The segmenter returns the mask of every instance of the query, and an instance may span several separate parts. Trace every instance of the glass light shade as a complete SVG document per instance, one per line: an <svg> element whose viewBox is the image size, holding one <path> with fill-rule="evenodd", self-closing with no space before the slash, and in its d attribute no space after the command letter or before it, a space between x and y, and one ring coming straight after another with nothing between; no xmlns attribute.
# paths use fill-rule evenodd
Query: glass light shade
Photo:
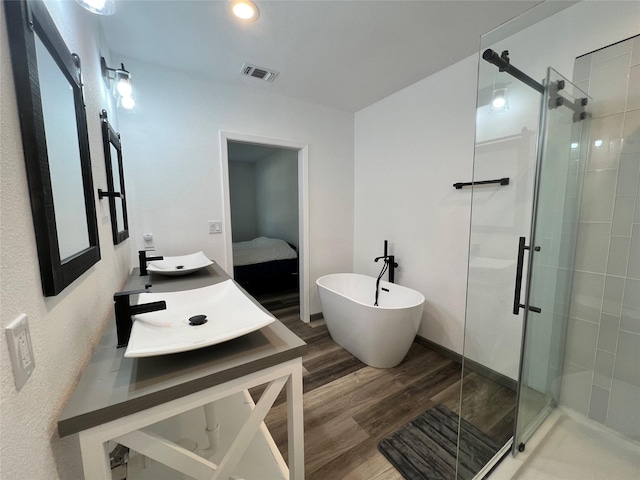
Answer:
<svg viewBox="0 0 640 480"><path fill-rule="evenodd" d="M125 109L130 110L134 108L135 104L135 100L130 96L122 96L120 100L120 105Z"/></svg>
<svg viewBox="0 0 640 480"><path fill-rule="evenodd" d="M90 12L102 15L113 15L116 10L115 0L75 0L77 3Z"/></svg>
<svg viewBox="0 0 640 480"><path fill-rule="evenodd" d="M117 76L116 85L116 90L119 95L123 97L130 97L132 93L132 87L129 76Z"/></svg>

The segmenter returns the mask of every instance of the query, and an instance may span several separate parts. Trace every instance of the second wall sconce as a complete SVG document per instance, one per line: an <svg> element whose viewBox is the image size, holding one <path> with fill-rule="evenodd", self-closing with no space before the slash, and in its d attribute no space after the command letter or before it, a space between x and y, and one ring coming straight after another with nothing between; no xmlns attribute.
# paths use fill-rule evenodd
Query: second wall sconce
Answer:
<svg viewBox="0 0 640 480"><path fill-rule="evenodd" d="M106 61L103 56L101 58L101 67L103 77L108 86L111 80L113 80L113 95L118 101L118 105L130 110L135 106L135 101L132 94L131 74L125 69L124 64L121 63L121 68L111 68L107 66Z"/></svg>

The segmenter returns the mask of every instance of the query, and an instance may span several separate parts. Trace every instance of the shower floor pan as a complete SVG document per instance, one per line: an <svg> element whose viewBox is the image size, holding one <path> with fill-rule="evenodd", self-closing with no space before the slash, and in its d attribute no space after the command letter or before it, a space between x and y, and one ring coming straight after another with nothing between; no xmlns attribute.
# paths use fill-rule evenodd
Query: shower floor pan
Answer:
<svg viewBox="0 0 640 480"><path fill-rule="evenodd" d="M509 454L487 478L491 480L556 480L561 479L574 480L601 480L605 479L626 480L637 480L640 476L640 443L628 439L612 430L606 428L597 423L584 418L562 407L557 407L527 443L525 451L514 458Z"/></svg>

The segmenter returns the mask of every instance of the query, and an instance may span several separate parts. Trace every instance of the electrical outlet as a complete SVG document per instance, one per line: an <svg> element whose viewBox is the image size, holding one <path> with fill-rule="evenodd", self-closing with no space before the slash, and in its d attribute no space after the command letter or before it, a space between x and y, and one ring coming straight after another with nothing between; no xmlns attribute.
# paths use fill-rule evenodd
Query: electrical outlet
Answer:
<svg viewBox="0 0 640 480"><path fill-rule="evenodd" d="M219 221L210 221L208 222L209 226L209 234L218 234L222 233L222 223Z"/></svg>
<svg viewBox="0 0 640 480"><path fill-rule="evenodd" d="M31 341L28 323L28 319L26 314L22 314L7 326L5 328L8 345L14 376L15 383L18 390L24 385L35 368L35 361Z"/></svg>

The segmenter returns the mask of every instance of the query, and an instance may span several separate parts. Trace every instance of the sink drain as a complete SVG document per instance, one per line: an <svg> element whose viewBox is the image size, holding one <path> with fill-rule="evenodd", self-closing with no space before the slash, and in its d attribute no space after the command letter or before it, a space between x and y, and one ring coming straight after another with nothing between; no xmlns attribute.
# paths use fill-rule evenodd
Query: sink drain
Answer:
<svg viewBox="0 0 640 480"><path fill-rule="evenodd" d="M208 320L205 315L197 315L189 318L189 323L191 326L195 326L202 325L208 322Z"/></svg>

